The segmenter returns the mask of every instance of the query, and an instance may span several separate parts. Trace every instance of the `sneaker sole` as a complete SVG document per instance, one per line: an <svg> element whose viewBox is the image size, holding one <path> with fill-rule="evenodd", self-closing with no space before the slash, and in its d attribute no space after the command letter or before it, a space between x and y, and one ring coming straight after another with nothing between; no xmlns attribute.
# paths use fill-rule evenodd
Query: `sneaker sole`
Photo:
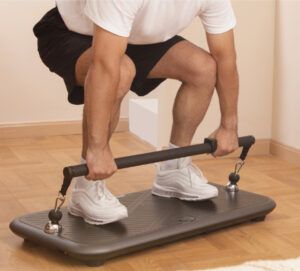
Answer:
<svg viewBox="0 0 300 271"><path fill-rule="evenodd" d="M157 196L169 198L177 198L181 200L190 201L199 201L211 199L215 198L218 196L218 192L216 195L203 195L191 194L183 192L173 188L167 188L157 185L159 184L154 184L152 188L152 194Z"/></svg>
<svg viewBox="0 0 300 271"><path fill-rule="evenodd" d="M128 217L128 215L127 214L119 217L118 218L103 220L97 220L93 218L91 218L85 215L83 211L81 209L74 207L74 204L72 203L69 204L72 205L68 207L68 212L70 215L83 218L86 223L94 225L102 225L110 223L115 222Z"/></svg>

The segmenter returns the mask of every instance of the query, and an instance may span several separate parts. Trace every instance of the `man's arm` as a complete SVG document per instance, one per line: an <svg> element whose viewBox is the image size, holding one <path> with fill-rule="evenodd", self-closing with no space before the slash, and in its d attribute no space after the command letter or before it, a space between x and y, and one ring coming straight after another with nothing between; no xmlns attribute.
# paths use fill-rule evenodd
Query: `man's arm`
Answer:
<svg viewBox="0 0 300 271"><path fill-rule="evenodd" d="M109 145L109 131L112 109L116 99L117 90L120 78L120 70L121 60L125 52L127 45L127 38L121 37L111 33L95 25L94 32L92 50L92 60L85 83L85 105L84 109L87 117L88 141L87 157L86 158L89 171L88 179L102 179L110 176L117 170Z"/></svg>
<svg viewBox="0 0 300 271"><path fill-rule="evenodd" d="M217 84L216 86L219 99L221 114L221 118L220 127L211 136L216 138L218 142L218 148L214 155L219 156L227 154L238 148L237 136L238 116L238 108L237 110L238 98L239 84L236 60L236 53L235 51L233 29L223 34L207 34L207 39L210 51L217 64Z"/></svg>

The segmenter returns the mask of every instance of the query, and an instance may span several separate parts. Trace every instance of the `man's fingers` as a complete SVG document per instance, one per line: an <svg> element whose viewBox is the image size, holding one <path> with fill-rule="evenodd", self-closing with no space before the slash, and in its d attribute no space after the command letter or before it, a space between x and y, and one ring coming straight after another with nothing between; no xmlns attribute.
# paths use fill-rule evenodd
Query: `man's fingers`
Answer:
<svg viewBox="0 0 300 271"><path fill-rule="evenodd" d="M212 154L215 158L218 157L225 155L227 154L221 151L217 151Z"/></svg>
<svg viewBox="0 0 300 271"><path fill-rule="evenodd" d="M234 146L218 146L217 150L212 154L214 157L223 156L231 153L235 151L238 147Z"/></svg>
<svg viewBox="0 0 300 271"><path fill-rule="evenodd" d="M111 167L113 168L109 168L104 172L101 170L96 169L94 170L89 170L89 174L86 177L87 180L100 180L105 179L110 177L117 171L117 167Z"/></svg>

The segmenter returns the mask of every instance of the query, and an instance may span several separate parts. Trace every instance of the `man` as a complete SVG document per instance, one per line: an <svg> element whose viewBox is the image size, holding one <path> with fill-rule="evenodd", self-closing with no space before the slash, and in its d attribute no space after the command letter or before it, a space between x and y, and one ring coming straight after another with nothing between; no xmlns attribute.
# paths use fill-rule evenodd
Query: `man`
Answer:
<svg viewBox="0 0 300 271"><path fill-rule="evenodd" d="M48 67L64 79L68 92L69 101L74 104L84 104L83 125L83 139L82 162L86 161L89 169L89 176L76 179L68 211L74 215L83 217L87 223L104 224L116 221L128 216L126 207L107 189L103 180L109 177L117 170L109 144L110 138L118 122L120 107L123 98L130 89L141 96L148 94L167 78L177 79L182 82L174 103L173 114L173 123L169 148L189 145L197 128L203 119L209 105L215 86L219 96L221 115L220 125L211 136L218 140L218 148L214 155L219 156L229 153L237 148L237 114L238 80L233 32L235 17L229 0L78 0L74 1L57 0L57 7L48 12L34 28L34 32L38 39L38 47L41 58ZM192 165L189 157L163 162L157 165L157 172L152 191L154 195L165 197L176 197L182 200L203 200L218 196L218 190L209 184L199 169ZM198 15L201 19L207 34L207 40L210 49L209 53L177 35L182 30Z"/></svg>

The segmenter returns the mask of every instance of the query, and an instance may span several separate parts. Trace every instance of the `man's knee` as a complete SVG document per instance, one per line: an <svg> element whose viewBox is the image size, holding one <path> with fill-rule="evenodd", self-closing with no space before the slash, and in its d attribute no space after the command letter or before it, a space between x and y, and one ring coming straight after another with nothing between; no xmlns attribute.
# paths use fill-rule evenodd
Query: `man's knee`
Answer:
<svg viewBox="0 0 300 271"><path fill-rule="evenodd" d="M213 57L209 54L208 53L204 55L203 54L195 55L192 59L192 64L191 62L192 70L189 83L194 85L198 87L204 87L202 86L208 87L213 89L216 84L217 74L217 66L216 62Z"/></svg>
<svg viewBox="0 0 300 271"><path fill-rule="evenodd" d="M120 73L120 78L117 96L117 98L122 100L126 94L127 94L130 89L132 82L136 74L136 71L135 66L131 59L127 56L125 55L122 60L121 64Z"/></svg>

